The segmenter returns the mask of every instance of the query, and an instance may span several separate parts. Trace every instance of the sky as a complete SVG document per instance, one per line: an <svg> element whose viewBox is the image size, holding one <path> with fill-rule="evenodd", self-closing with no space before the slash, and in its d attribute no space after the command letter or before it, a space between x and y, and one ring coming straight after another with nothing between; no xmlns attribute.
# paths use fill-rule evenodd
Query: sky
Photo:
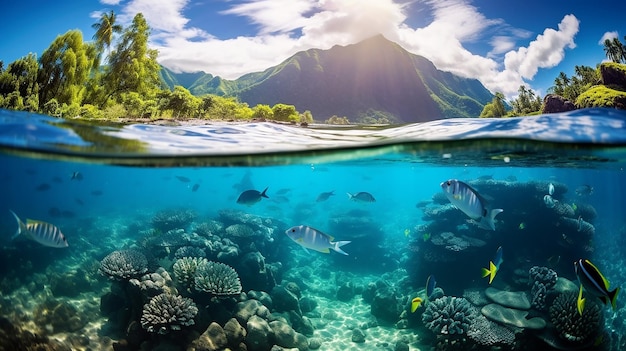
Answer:
<svg viewBox="0 0 626 351"><path fill-rule="evenodd" d="M246 73L261 71L280 63L297 52L313 48L328 49L335 45L350 45L380 33L409 51L432 61L438 69L464 77L477 79L492 92L502 92L511 100L522 83L543 97L561 71L571 76L576 65L594 66L606 59L602 45L603 39L617 37L626 43L626 4L621 0L612 0L599 3L581 0L562 1L546 0L505 1L499 0L169 0L89 0L71 1L21 0L5 2L0 8L0 58L5 65L32 52L40 56L56 37L72 29L80 29L86 41L91 40L95 31L91 26L103 12L115 11L120 25L127 26L137 12L142 12L151 28L150 46L159 51L158 62L176 72L192 72L203 71L227 79L235 79Z"/></svg>

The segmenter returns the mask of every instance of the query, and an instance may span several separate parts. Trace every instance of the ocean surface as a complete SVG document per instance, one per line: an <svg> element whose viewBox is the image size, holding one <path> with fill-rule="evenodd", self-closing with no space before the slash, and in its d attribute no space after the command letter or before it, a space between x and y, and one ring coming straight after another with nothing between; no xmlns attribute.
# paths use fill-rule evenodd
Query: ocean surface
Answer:
<svg viewBox="0 0 626 351"><path fill-rule="evenodd" d="M0 109L0 350L98 350L384 350L626 350L626 296L618 293L615 306L587 286L581 292L574 262L588 260L597 268L596 280L606 294L626 285L626 112L606 109L589 109L560 114L504 119L451 119L401 126L300 126L271 123L159 124L95 124ZM494 219L495 230L486 229L446 198L441 184L454 178L472 188L481 211L503 209ZM27 218L63 232L69 247L50 247L33 240L34 229L26 227ZM291 239L290 228L302 225L315 229L315 238ZM492 282L480 272L492 262L498 267ZM19 226L11 210L25 223L14 239ZM303 248L311 239L318 250ZM581 314L577 305L582 297L586 302ZM350 241L337 250L337 241Z"/></svg>

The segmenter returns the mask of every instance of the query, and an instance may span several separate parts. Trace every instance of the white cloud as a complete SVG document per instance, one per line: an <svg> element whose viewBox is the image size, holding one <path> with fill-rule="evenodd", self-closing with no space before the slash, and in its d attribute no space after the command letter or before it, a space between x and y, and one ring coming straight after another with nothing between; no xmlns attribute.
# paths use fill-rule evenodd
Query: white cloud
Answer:
<svg viewBox="0 0 626 351"><path fill-rule="evenodd" d="M428 58L440 69L466 77L479 79L491 92L499 91L510 97L517 94L518 87L534 77L539 69L556 66L563 59L566 48L575 48L574 38L578 30L578 20L572 15L566 15L558 25L558 29L547 28L526 46L515 48L518 42L527 41L531 33L522 29L512 28L501 19L486 18L469 0L250 0L237 3L220 14L224 16L243 16L257 26L257 35L219 39L201 29L188 26L189 20L182 14L191 0L174 0L163 2L148 0L132 0L124 4L120 20L129 22L136 12L142 12L153 30L151 38L153 47L159 50L159 61L167 67L176 71L195 71L202 70L227 79L234 79L246 73L263 70L277 64L299 51L311 48L327 49L335 45L345 45L354 43L380 33L412 52ZM421 28L412 28L407 23L407 11L412 6L421 6L420 14L427 12L432 21ZM466 45L480 40L489 42L493 50L483 56L470 52ZM499 33L491 38L486 35L494 32Z"/></svg>
<svg viewBox="0 0 626 351"><path fill-rule="evenodd" d="M100 0L100 4L101 3L105 5L116 5L120 4L122 0Z"/></svg>
<svg viewBox="0 0 626 351"><path fill-rule="evenodd" d="M610 32L605 32L602 36L600 40L598 42L599 45L604 45L605 40L609 39L610 40L620 37L617 31L612 31Z"/></svg>

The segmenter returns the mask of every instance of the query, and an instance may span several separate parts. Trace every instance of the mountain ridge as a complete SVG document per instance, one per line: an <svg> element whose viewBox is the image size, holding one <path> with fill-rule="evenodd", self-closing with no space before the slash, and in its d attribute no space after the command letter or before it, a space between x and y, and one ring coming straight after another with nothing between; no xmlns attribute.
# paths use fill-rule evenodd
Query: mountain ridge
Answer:
<svg viewBox="0 0 626 351"><path fill-rule="evenodd" d="M323 120L335 115L348 117L352 122L383 117L393 123L409 123L456 117L477 117L486 103L490 102L494 96L477 80L459 77L451 73L438 70L433 63L421 56L410 53L397 44L379 35L354 44L343 46L336 45L327 50L314 49L298 52L277 65L260 72L248 73L235 80L228 80L205 73L189 84L190 73L185 75L187 85L180 84L183 80L177 80L178 74L166 70L163 75L171 78L167 85L171 87L177 84L186 87L194 95L212 94L234 96L252 106L259 104L273 105L277 103L293 104L300 111L309 110L317 120Z"/></svg>

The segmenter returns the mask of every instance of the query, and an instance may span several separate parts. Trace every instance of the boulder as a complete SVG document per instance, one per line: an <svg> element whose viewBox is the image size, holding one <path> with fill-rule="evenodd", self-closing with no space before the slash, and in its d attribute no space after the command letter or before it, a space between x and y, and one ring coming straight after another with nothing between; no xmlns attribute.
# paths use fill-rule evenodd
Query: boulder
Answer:
<svg viewBox="0 0 626 351"><path fill-rule="evenodd" d="M234 315L235 317L241 325L245 325L250 318L254 315L260 316L264 318L270 315L270 313L267 307L264 306L260 301L253 299L237 303Z"/></svg>
<svg viewBox="0 0 626 351"><path fill-rule="evenodd" d="M228 340L228 344L232 346L236 346L240 344L246 338L247 332L235 318L231 318L224 326L224 331Z"/></svg>
<svg viewBox="0 0 626 351"><path fill-rule="evenodd" d="M265 351L270 349L270 338L272 335L272 330L269 325L267 321L255 315L248 320L246 328L247 332L247 335L245 343L249 351Z"/></svg>
<svg viewBox="0 0 626 351"><path fill-rule="evenodd" d="M268 323L271 329L274 336L274 340L276 345L286 348L296 348L301 351L305 351L308 350L308 342L307 338L303 335L295 331L288 323L278 320Z"/></svg>
<svg viewBox="0 0 626 351"><path fill-rule="evenodd" d="M575 110L576 106L571 102L560 96L555 94L549 94L544 97L542 112L545 113L560 113Z"/></svg>
<svg viewBox="0 0 626 351"><path fill-rule="evenodd" d="M390 287L386 287L377 289L371 304L371 314L380 320L391 324L395 323L400 319L400 315L403 309L403 307L396 297L396 291Z"/></svg>
<svg viewBox="0 0 626 351"><path fill-rule="evenodd" d="M531 304L526 293L521 291L519 292L506 291L497 289L492 287L490 287L485 290L485 294L488 298L494 302L503 306L517 309L526 310L530 309Z"/></svg>
<svg viewBox="0 0 626 351"><path fill-rule="evenodd" d="M545 320L539 317L534 317L527 320L528 311L518 310L519 309L508 308L498 304L488 304L481 309L481 312L484 316L493 321L517 327L531 329L542 329L546 327L546 324Z"/></svg>
<svg viewBox="0 0 626 351"><path fill-rule="evenodd" d="M352 330L352 332L351 341L355 343L364 343L365 341L366 336L364 331L358 328L356 328Z"/></svg>
<svg viewBox="0 0 626 351"><path fill-rule="evenodd" d="M626 65L609 62L605 62L600 65L600 73L603 85L609 85L621 87L626 88Z"/></svg>
<svg viewBox="0 0 626 351"><path fill-rule="evenodd" d="M295 311L302 316L302 313L299 304L298 296L284 286L282 285L278 285L273 288L271 292L271 296L275 311L282 312Z"/></svg>
<svg viewBox="0 0 626 351"><path fill-rule="evenodd" d="M213 351L222 350L228 343L226 334L223 328L217 323L212 322L207 329L200 337L193 341L188 350L199 351Z"/></svg>

